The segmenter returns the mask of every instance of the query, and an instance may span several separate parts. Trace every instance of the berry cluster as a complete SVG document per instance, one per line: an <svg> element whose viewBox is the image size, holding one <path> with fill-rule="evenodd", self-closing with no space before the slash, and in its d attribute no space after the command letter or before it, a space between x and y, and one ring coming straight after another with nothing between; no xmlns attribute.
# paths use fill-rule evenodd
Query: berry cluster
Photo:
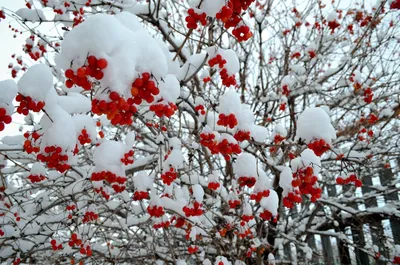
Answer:
<svg viewBox="0 0 400 265"><path fill-rule="evenodd" d="M155 223L153 226L154 229L156 229L165 228L163 229L169 228L170 224L171 224L170 221L161 221L163 222Z"/></svg>
<svg viewBox="0 0 400 265"><path fill-rule="evenodd" d="M4 232L1 228L0 230L0 236L4 236L5 233Z"/></svg>
<svg viewBox="0 0 400 265"><path fill-rule="evenodd" d="M85 247L82 245L80 249L80 254L85 255L89 257L92 256L92 250L90 246L88 245Z"/></svg>
<svg viewBox="0 0 400 265"><path fill-rule="evenodd" d="M217 149L221 155L225 158L225 160L229 161L232 154L239 154L241 153L241 149L239 145L235 143L231 143L226 139L225 139L218 143L217 148Z"/></svg>
<svg viewBox="0 0 400 265"><path fill-rule="evenodd" d="M12 119L11 115L8 115L6 109L4 108L0 108L0 131L3 131L5 127L5 124L10 124L12 120Z"/></svg>
<svg viewBox="0 0 400 265"><path fill-rule="evenodd" d="M99 194L101 194L103 197L104 198L108 201L110 198L110 194L107 193L103 188L104 187L99 187L101 188L95 188L94 191Z"/></svg>
<svg viewBox="0 0 400 265"><path fill-rule="evenodd" d="M259 214L259 217L263 219L264 220L269 221L271 220L273 215L272 214L270 211L266 210L265 210Z"/></svg>
<svg viewBox="0 0 400 265"><path fill-rule="evenodd" d="M187 24L187 28L190 29L197 29L198 25L197 24L199 21L201 25L205 26L207 23L207 17L206 13L202 12L203 13L198 13L192 8L191 7L188 11L188 16L186 16L185 20Z"/></svg>
<svg viewBox="0 0 400 265"><path fill-rule="evenodd" d="M308 148L314 151L315 155L320 156L324 153L330 149L330 145L326 143L327 142L323 139L318 139L313 141L308 144Z"/></svg>
<svg viewBox="0 0 400 265"><path fill-rule="evenodd" d="M365 103L370 104L372 101L374 95L371 88L369 87L363 91L364 95L364 102L367 102Z"/></svg>
<svg viewBox="0 0 400 265"><path fill-rule="evenodd" d="M68 156L64 154L62 154L62 148L57 146L48 146L44 148L44 153L42 153L37 155L37 159L42 162L47 164L48 169L55 169L60 172L63 173L69 169L70 167L71 166L67 164L68 160Z"/></svg>
<svg viewBox="0 0 400 265"><path fill-rule="evenodd" d="M140 105L144 99L147 103L152 103L154 100L154 96L158 95L160 91L159 90L159 89L154 81L150 80L151 76L150 73L146 72L142 74L141 78L137 78L132 84L131 90L131 94L133 98L133 103Z"/></svg>
<svg viewBox="0 0 400 265"><path fill-rule="evenodd" d="M242 221L247 223L248 222L254 219L254 216L252 215L242 215L241 219ZM242 226L244 226L243 224Z"/></svg>
<svg viewBox="0 0 400 265"><path fill-rule="evenodd" d="M148 212L151 216L159 218L160 217L164 215L165 214L164 209L162 206L158 206L154 205L155 206L148 206L147 209Z"/></svg>
<svg viewBox="0 0 400 265"><path fill-rule="evenodd" d="M357 187L361 187L363 183L362 182L360 179L359 180L355 174L352 174L347 177L348 178L339 177L336 179L336 183L339 185L346 185L352 183Z"/></svg>
<svg viewBox="0 0 400 265"><path fill-rule="evenodd" d="M229 206L231 209L235 209L240 206L241 202L240 200L229 200L228 202Z"/></svg>
<svg viewBox="0 0 400 265"><path fill-rule="evenodd" d="M233 86L235 86L237 83L234 75L230 75L228 74L228 70L225 68L224 68L220 71L220 75L222 80L223 85L228 87Z"/></svg>
<svg viewBox="0 0 400 265"><path fill-rule="evenodd" d="M178 176L176 171L174 167L170 167L170 169L162 174L161 177L163 183L169 186Z"/></svg>
<svg viewBox="0 0 400 265"><path fill-rule="evenodd" d="M91 211L87 211L89 212L86 212L82 220L83 223L86 223L97 220L98 219L98 215L95 213Z"/></svg>
<svg viewBox="0 0 400 265"><path fill-rule="evenodd" d="M29 112L31 110L35 112L38 112L42 110L45 105L45 102L41 101L36 102L32 100L33 99L29 96L26 96L26 97L19 93L18 93L15 99L16 99L17 102L20 102L20 104L17 108L17 111L18 113L26 116Z"/></svg>
<svg viewBox="0 0 400 265"><path fill-rule="evenodd" d="M315 187L317 183L318 179L317 177L313 175L314 171L312 167L305 167L307 168L300 169L294 173L293 174L292 186L295 188L298 187L301 194L307 194L311 195L311 201L314 202L319 198L321 197L322 192L321 188Z"/></svg>
<svg viewBox="0 0 400 265"><path fill-rule="evenodd" d="M185 212L186 217L197 216L201 216L203 213L202 205L200 203L196 202L194 202L193 205L193 207L184 206L183 208L184 214Z"/></svg>
<svg viewBox="0 0 400 265"><path fill-rule="evenodd" d="M248 142L251 138L250 131L248 131L241 130L237 131L234 135L234 137L238 142L242 142L247 140Z"/></svg>
<svg viewBox="0 0 400 265"><path fill-rule="evenodd" d="M339 28L341 25L335 20L330 20L332 21L328 21L328 26L331 30L331 34L333 34L337 28Z"/></svg>
<svg viewBox="0 0 400 265"><path fill-rule="evenodd" d="M79 236L75 233L73 233L72 232L71 237L68 243L68 244L70 247L81 246L82 244L82 240L77 237Z"/></svg>
<svg viewBox="0 0 400 265"><path fill-rule="evenodd" d="M299 191L297 190L294 191L296 192L289 192L287 196L283 198L283 205L288 208L293 208L295 203L301 203L302 201L301 195Z"/></svg>
<svg viewBox="0 0 400 265"><path fill-rule="evenodd" d="M53 251L62 250L63 248L62 244L57 245L57 241L54 239L52 239L50 243L51 243L51 248L52 246Z"/></svg>
<svg viewBox="0 0 400 265"><path fill-rule="evenodd" d="M395 256L392 263L395 264L400 264L400 256ZM400 9L400 1L398 1L398 5L397 9ZM394 1L393 3L395 3Z"/></svg>
<svg viewBox="0 0 400 265"><path fill-rule="evenodd" d="M149 107L150 111L154 112L156 116L160 118L164 116L168 117L169 118L174 114L177 109L177 106L172 102L167 103L169 104L163 103L161 103L162 99L159 99L160 103L154 104Z"/></svg>
<svg viewBox="0 0 400 265"><path fill-rule="evenodd" d="M391 9L400 9L400 0L395 0L391 3L390 8ZM400 257L396 257L398 258L398 263L396 264L400 264ZM4 16L3 18L5 18Z"/></svg>
<svg viewBox="0 0 400 265"><path fill-rule="evenodd" d="M280 144L283 140L287 139L286 138L278 134L277 133L274 137L274 144Z"/></svg>
<svg viewBox="0 0 400 265"><path fill-rule="evenodd" d="M220 54L218 54L213 58L211 58L208 62L208 63L210 67L214 67L215 65L219 65L217 66L222 69L227 62Z"/></svg>
<svg viewBox="0 0 400 265"><path fill-rule="evenodd" d="M133 200L136 201L140 201L144 199L149 199L150 197L149 198L149 193L146 191L135 191L133 196Z"/></svg>
<svg viewBox="0 0 400 265"><path fill-rule="evenodd" d="M208 188L211 190L216 190L220 187L220 183L216 182L212 182L208 183Z"/></svg>
<svg viewBox="0 0 400 265"><path fill-rule="evenodd" d="M92 113L99 115L106 114L108 119L110 120L112 125L131 125L133 121L133 115L137 112L137 108L133 104L133 99L129 98L127 101L116 92L114 91L109 94L110 103L104 100L92 99Z"/></svg>
<svg viewBox="0 0 400 265"><path fill-rule="evenodd" d="M238 179L238 183L240 187L248 186L246 187L251 188L255 185L256 181L256 178L254 177L240 176Z"/></svg>
<svg viewBox="0 0 400 265"><path fill-rule="evenodd" d="M107 183L112 184L112 187L116 193L119 193L124 191L126 187L125 185L126 181L126 177L117 176L116 174L109 171L100 171L102 172L92 173L90 180L93 181L104 181Z"/></svg>
<svg viewBox="0 0 400 265"><path fill-rule="evenodd" d="M222 113L220 114L219 115L219 119L217 123L218 125L231 128L232 129L239 124L238 123L236 116L232 113L228 115Z"/></svg>
<svg viewBox="0 0 400 265"><path fill-rule="evenodd" d="M249 40L253 35L250 31L249 27L244 25L239 25L242 21L241 15L248 9L250 5L255 0L230 0L227 5L226 5L216 14L216 18L223 22L226 29L233 28L232 34L237 38L239 42Z"/></svg>
<svg viewBox="0 0 400 265"><path fill-rule="evenodd" d="M65 83L67 88L71 88L74 84L86 90L89 90L93 87L88 77L89 76L98 80L101 80L104 76L103 70L107 67L108 61L104 58L97 59L95 56L89 56L87 59L87 63L83 66L77 69L76 74L72 69L68 69L64 72L67 79Z"/></svg>
<svg viewBox="0 0 400 265"><path fill-rule="evenodd" d="M121 162L125 165L133 164L134 162L133 158L134 154L134 151L132 150L128 151L130 152L125 153L123 158L121 158Z"/></svg>
<svg viewBox="0 0 400 265"><path fill-rule="evenodd" d="M196 246L192 245L188 247L188 252L189 254L193 254L197 252L199 250L198 246Z"/></svg>
<svg viewBox="0 0 400 265"><path fill-rule="evenodd" d="M249 39L253 36L253 33L251 32L249 27L245 25L241 25L233 29L232 34L236 37L239 42L245 41Z"/></svg>
<svg viewBox="0 0 400 265"><path fill-rule="evenodd" d="M31 183L37 183L42 181L46 179L46 176L40 175L29 175L27 178L29 179Z"/></svg>
<svg viewBox="0 0 400 265"><path fill-rule="evenodd" d="M30 134L29 132L25 132L24 135L24 136L27 140L24 141L24 150L29 154L33 153L37 153L40 151L40 147L38 146L34 146L32 145L32 141L35 142L40 138L40 135L35 131L34 131ZM31 140L29 139L30 137L31 139Z"/></svg>
<svg viewBox="0 0 400 265"><path fill-rule="evenodd" d="M78 139L81 145L88 144L92 143L91 142L91 140L88 134L86 129L82 129L81 133L78 137Z"/></svg>
<svg viewBox="0 0 400 265"><path fill-rule="evenodd" d="M263 191L251 194L250 196L250 200L254 200L259 203L260 202L262 198L267 197L270 195L270 191L268 190L263 190Z"/></svg>
<svg viewBox="0 0 400 265"><path fill-rule="evenodd" d="M204 105L199 105L195 107L195 111L200 114L203 115L207 114L206 113L206 111Z"/></svg>
<svg viewBox="0 0 400 265"><path fill-rule="evenodd" d="M2 18L3 19L7 19L6 18L5 14L3 10L0 10L0 22Z"/></svg>

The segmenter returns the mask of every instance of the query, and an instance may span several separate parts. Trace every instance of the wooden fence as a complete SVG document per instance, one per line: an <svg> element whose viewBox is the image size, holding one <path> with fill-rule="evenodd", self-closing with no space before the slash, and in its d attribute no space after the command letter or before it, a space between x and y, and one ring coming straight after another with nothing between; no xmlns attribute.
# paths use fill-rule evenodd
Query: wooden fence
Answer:
<svg viewBox="0 0 400 265"><path fill-rule="evenodd" d="M374 248L378 248L382 256L388 257L392 257L392 250L395 244L400 244L400 215L392 214L400 209L399 195L398 188L398 176L392 173L391 169L382 169L377 177L380 181L381 185L377 185L373 181L373 176L369 175L365 175L362 179L364 184L361 190L363 196L357 196L354 201L345 206L358 210L357 214L353 216L351 214L343 215L343 210L331 211L328 215L322 206L320 215L327 215L325 218L331 218L335 220L335 225L322 225L307 234L306 240L310 248L314 249L313 255L311 260L306 260L304 251L298 245L285 241L279 252L275 254L276 260L276 264L300 265L304 264L315 265L319 264L330 265L335 265L339 264L348 265L375 265L392 264L390 261L372 257L375 255ZM339 196L337 186L332 186L326 187L328 196L334 198ZM350 195L354 196L354 190L349 191L349 187L343 186L341 195L346 196L346 191ZM290 213L290 219L296 219L298 214L295 210ZM367 209L369 211L361 211Z"/></svg>

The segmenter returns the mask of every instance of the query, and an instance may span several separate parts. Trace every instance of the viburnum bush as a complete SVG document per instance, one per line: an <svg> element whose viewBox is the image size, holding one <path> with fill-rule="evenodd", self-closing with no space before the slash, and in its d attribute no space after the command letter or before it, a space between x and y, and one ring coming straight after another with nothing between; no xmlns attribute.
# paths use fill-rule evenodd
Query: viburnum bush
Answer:
<svg viewBox="0 0 400 265"><path fill-rule="evenodd" d="M400 240L389 232L377 247L374 237L361 240L344 228L376 217L397 220L400 216L397 178L378 184L370 179L386 169L398 174L397 159L400 155L400 79L398 63L400 59L400 1L392 0L351 1L205 0L26 0L26 6L14 11L6 5L0 8L0 23L8 23L15 37L22 42L19 54L8 54L9 79L0 82L0 163L0 262L6 264L192 264L215 265L274 264L316 264L323 258L315 238L324 234L336 239L339 245L351 248L379 264L400 264ZM397 199L385 201L385 207L372 207L368 200L394 193ZM22 124L17 133L7 129L10 123ZM340 258L341 264L351 264L350 258Z"/></svg>

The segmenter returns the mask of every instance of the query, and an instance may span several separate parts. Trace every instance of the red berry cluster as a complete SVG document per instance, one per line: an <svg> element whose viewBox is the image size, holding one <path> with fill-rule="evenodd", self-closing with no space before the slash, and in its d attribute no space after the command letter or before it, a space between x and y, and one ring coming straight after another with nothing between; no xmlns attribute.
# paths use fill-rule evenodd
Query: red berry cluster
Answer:
<svg viewBox="0 0 400 265"><path fill-rule="evenodd" d="M18 213L16 211L14 214L14 218L15 217L17 222L19 222L21 219Z"/></svg>
<svg viewBox="0 0 400 265"><path fill-rule="evenodd" d="M51 248L52 246L53 251L62 250L63 248L62 244L57 245L57 241L54 239L52 239L50 243L51 243Z"/></svg>
<svg viewBox="0 0 400 265"><path fill-rule="evenodd" d="M125 153L123 158L121 158L121 162L125 165L133 164L134 162L133 158L134 154L134 151L132 150L128 151L130 152Z"/></svg>
<svg viewBox="0 0 400 265"><path fill-rule="evenodd" d="M336 29L340 27L340 24L335 20L330 21L328 22L328 26L331 30L331 34L333 34L334 33Z"/></svg>
<svg viewBox="0 0 400 265"><path fill-rule="evenodd" d="M277 133L274 137L274 143L276 144L280 144L283 140L287 139L286 138L278 134Z"/></svg>
<svg viewBox="0 0 400 265"><path fill-rule="evenodd" d="M361 187L363 183L362 182L360 179L359 180L355 174L352 174L347 177L348 178L339 177L336 179L336 183L340 185L346 185L352 183L357 187Z"/></svg>
<svg viewBox="0 0 400 265"><path fill-rule="evenodd" d="M160 118L164 116L168 117L168 118L172 116L175 112L177 110L177 106L172 102L167 103L169 104L162 103L158 103L150 106L150 111L154 112L156 116L157 116ZM162 101L162 100L163 99L159 100Z"/></svg>
<svg viewBox="0 0 400 265"><path fill-rule="evenodd" d="M156 229L165 228L163 229L169 228L170 224L171 224L170 221L167 221L163 222L157 223L153 225L153 228Z"/></svg>
<svg viewBox="0 0 400 265"><path fill-rule="evenodd" d="M107 193L103 188L104 187L99 187L101 188L95 188L94 191L99 194L101 194L103 197L104 198L108 201L110 198L110 194Z"/></svg>
<svg viewBox="0 0 400 265"><path fill-rule="evenodd" d="M374 95L371 88L369 87L366 89L365 89L363 93L364 93L364 102L367 102L365 103L370 104L372 101Z"/></svg>
<svg viewBox="0 0 400 265"><path fill-rule="evenodd" d="M149 199L149 193L146 191L135 191L133 196L133 200L136 201L140 201L144 199Z"/></svg>
<svg viewBox="0 0 400 265"><path fill-rule="evenodd" d="M238 25L242 20L241 16L243 12L244 12L248 9L250 5L255 0L230 0L227 5L223 6L219 13L216 14L216 18L220 20L224 23L224 28L228 29L232 27L235 29L232 32L235 37L240 41L246 41L254 35L250 31L248 27L244 25Z"/></svg>
<svg viewBox="0 0 400 265"><path fill-rule="evenodd" d="M206 113L206 111L204 105L199 105L195 107L195 111L200 114L203 115L207 114Z"/></svg>
<svg viewBox="0 0 400 265"><path fill-rule="evenodd" d="M251 194L250 196L250 200L254 200L259 203L260 202L262 198L267 197L270 195L270 191L268 190L263 190L263 191Z"/></svg>
<svg viewBox="0 0 400 265"><path fill-rule="evenodd" d="M188 247L188 252L189 254L193 254L197 252L199 250L198 246L196 246L192 245Z"/></svg>
<svg viewBox="0 0 400 265"><path fill-rule="evenodd" d="M148 212L151 216L159 218L160 217L164 215L165 214L164 209L162 206L158 206L154 205L155 206L148 206L147 209Z"/></svg>
<svg viewBox="0 0 400 265"><path fill-rule="evenodd" d="M5 14L3 10L0 10L0 19L5 19L6 19L6 18ZM1 21L2 20L0 20L0 21Z"/></svg>
<svg viewBox="0 0 400 265"><path fill-rule="evenodd" d="M0 230L0 236L4 236L5 233L4 232L1 228Z"/></svg>
<svg viewBox="0 0 400 265"><path fill-rule="evenodd" d="M222 69L227 62L220 54L218 54L213 58L211 58L208 62L208 63L210 67L214 67L215 65L219 65L217 66Z"/></svg>
<svg viewBox="0 0 400 265"><path fill-rule="evenodd" d="M37 159L42 162L47 164L48 169L55 169L60 172L63 173L69 169L70 169L70 165L67 164L68 160L68 156L62 154L62 148L57 146L46 146L43 153L37 155Z"/></svg>
<svg viewBox="0 0 400 265"><path fill-rule="evenodd" d="M76 74L72 69L68 69L64 72L67 79L65 83L67 88L71 88L74 84L86 90L90 90L92 88L92 84L89 79L89 76L98 80L101 80L104 76L103 70L107 67L108 61L104 58L97 59L95 56L89 56L87 59L87 63L83 66L77 69Z"/></svg>
<svg viewBox="0 0 400 265"><path fill-rule="evenodd" d="M368 123L371 125L377 122L378 121L378 117L373 113L370 113L367 118Z"/></svg>
<svg viewBox="0 0 400 265"><path fill-rule="evenodd" d="M114 91L109 94L110 103L104 100L92 99L92 113L99 115L106 114L108 119L110 120L112 125L131 125L133 121L133 115L137 112L137 108L133 104L133 99L129 98L127 101L116 92Z"/></svg>
<svg viewBox="0 0 400 265"><path fill-rule="evenodd" d="M297 190L294 191L296 192L289 192L287 196L283 198L283 205L288 208L293 208L295 203L301 203L302 201L301 195L299 191Z"/></svg>
<svg viewBox="0 0 400 265"><path fill-rule="evenodd" d="M214 151L217 144L217 142L215 139L215 135L212 133L204 133L204 132L200 134L200 144L206 147L214 154L218 153L218 151Z"/></svg>
<svg viewBox="0 0 400 265"><path fill-rule="evenodd" d="M29 175L27 178L29 179L31 183L37 183L42 181L46 179L46 176L40 175Z"/></svg>
<svg viewBox="0 0 400 265"><path fill-rule="evenodd" d="M267 210L265 210L259 214L260 218L265 219L263 220L270 221L272 218L272 213Z"/></svg>
<svg viewBox="0 0 400 265"><path fill-rule="evenodd" d="M217 148L220 154L224 156L225 160L229 161L232 154L239 154L241 153L241 149L239 145L234 143L230 143L227 139L225 139L218 143Z"/></svg>
<svg viewBox="0 0 400 265"><path fill-rule="evenodd" d="M228 87L232 86L235 86L237 83L234 75L229 75L227 70L228 69L224 68L220 71L220 75L222 80L223 85Z"/></svg>
<svg viewBox="0 0 400 265"><path fill-rule="evenodd" d="M326 143L327 142L323 139L318 139L313 141L308 144L308 148L314 151L315 155L320 156L324 153L330 149L330 145Z"/></svg>
<svg viewBox="0 0 400 265"><path fill-rule="evenodd" d="M241 202L240 200L229 200L228 202L229 206L231 209L235 209L240 206Z"/></svg>
<svg viewBox="0 0 400 265"><path fill-rule="evenodd" d="M85 255L89 257L92 256L92 250L90 246L88 244L85 248L82 244L80 250L80 254Z"/></svg>
<svg viewBox="0 0 400 265"><path fill-rule="evenodd" d="M400 9L400 0L395 0L391 3L390 8L391 9ZM398 258L398 263L396 264L400 264L400 257L396 257ZM4 16L3 18L5 18Z"/></svg>
<svg viewBox="0 0 400 265"><path fill-rule="evenodd" d="M251 32L249 27L245 25L241 25L243 26L239 26L233 29L232 34L236 37L239 42L245 41L249 39L253 36L253 33Z"/></svg>
<svg viewBox="0 0 400 265"><path fill-rule="evenodd" d="M40 147L38 146L34 146L32 145L32 141L35 142L40 138L40 135L35 131L33 131L31 135L29 132L26 132L25 131L24 136L27 140L24 141L24 146L23 146L25 151L29 154L33 153L37 153L40 151ZM31 138L31 140L28 139Z"/></svg>
<svg viewBox="0 0 400 265"><path fill-rule="evenodd" d="M191 7L188 11L188 16L186 16L185 20L187 24L187 28L190 29L197 29L198 25L197 24L199 21L204 27L207 23L207 17L206 13L202 12L203 13L196 13L196 11L192 8Z"/></svg>
<svg viewBox="0 0 400 265"><path fill-rule="evenodd" d="M19 265L21 261L21 259L20 258L16 258L13 262L13 265Z"/></svg>
<svg viewBox="0 0 400 265"><path fill-rule="evenodd" d="M154 81L150 80L151 76L150 73L146 72L142 74L141 78L137 78L132 84L131 91L131 96L132 94L134 104L140 105L144 99L147 103L152 103L154 100L154 96L158 95L160 91L159 90L159 89Z"/></svg>
<svg viewBox="0 0 400 265"><path fill-rule="evenodd" d="M395 264L400 264L400 256L395 256L392 263ZM400 9L400 1L398 1L398 5L397 9Z"/></svg>
<svg viewBox="0 0 400 265"><path fill-rule="evenodd" d="M5 108L0 108L0 131L3 131L5 127L5 124L7 124L11 123L12 119L11 115L7 115L7 112Z"/></svg>
<svg viewBox="0 0 400 265"><path fill-rule="evenodd" d="M250 222L249 221L254 219L254 216L250 215L242 215L241 219L242 221L248 223L246 222Z"/></svg>
<svg viewBox="0 0 400 265"><path fill-rule="evenodd" d="M91 142L91 140L88 134L86 129L82 129L81 133L78 137L78 139L81 145L88 144L92 143Z"/></svg>
<svg viewBox="0 0 400 265"><path fill-rule="evenodd" d="M194 202L193 205L193 207L184 206L183 208L184 214L185 212L186 217L197 216L201 216L203 213L202 204L198 203L199 202Z"/></svg>
<svg viewBox="0 0 400 265"><path fill-rule="evenodd" d="M314 187L317 183L318 179L317 177L313 175L314 171L312 167L307 167L304 169L300 169L294 173L293 174L292 186L296 188L297 186L299 189L301 194L307 194L311 195L311 201L314 202L319 198L321 197L322 192L321 188Z"/></svg>
<svg viewBox="0 0 400 265"><path fill-rule="evenodd" d="M168 186L178 177L177 172L176 172L174 167L170 167L170 169L162 174L161 177L162 180L164 184L168 185Z"/></svg>
<svg viewBox="0 0 400 265"><path fill-rule="evenodd" d="M119 193L124 191L126 187L125 188L126 178L124 177L118 176L115 174L109 171L100 171L102 172L93 173L91 176L90 180L93 181L103 181L103 180L107 183L112 184L112 187L116 193Z"/></svg>
<svg viewBox="0 0 400 265"><path fill-rule="evenodd" d="M238 179L238 183L240 187L248 186L246 187L251 188L255 185L256 181L256 178L254 177L240 176Z"/></svg>
<svg viewBox="0 0 400 265"><path fill-rule="evenodd" d="M20 114L24 115L28 115L30 109L31 111L37 112L41 111L45 105L45 102L41 101L37 102L33 101L31 97L29 96L26 97L19 93L18 93L15 99L16 99L17 102L20 102L20 104L17 108L17 112Z"/></svg>
<svg viewBox="0 0 400 265"><path fill-rule="evenodd" d="M247 140L247 141L251 139L250 131L238 130L240 131L238 131L234 134L234 138L239 142L242 142Z"/></svg>
<svg viewBox="0 0 400 265"><path fill-rule="evenodd" d="M84 9L82 7L78 10L80 11L76 10L75 10L72 12L74 16L73 21L73 27L77 26L78 25L84 21Z"/></svg>
<svg viewBox="0 0 400 265"><path fill-rule="evenodd" d="M232 129L239 124L238 123L236 116L232 113L228 115L222 113L220 114L219 115L219 119L217 123L218 125L231 128Z"/></svg>
<svg viewBox="0 0 400 265"><path fill-rule="evenodd" d="M208 188L211 190L216 190L220 187L220 183L216 182L212 182L208 183Z"/></svg>
<svg viewBox="0 0 400 265"><path fill-rule="evenodd" d="M83 223L86 223L97 220L98 219L98 215L95 213L91 211L87 211L89 212L86 212L82 220Z"/></svg>
<svg viewBox="0 0 400 265"><path fill-rule="evenodd" d="M76 233L72 233L70 240L68 243L68 244L70 247L81 246L82 244L82 240L78 238L77 234Z"/></svg>

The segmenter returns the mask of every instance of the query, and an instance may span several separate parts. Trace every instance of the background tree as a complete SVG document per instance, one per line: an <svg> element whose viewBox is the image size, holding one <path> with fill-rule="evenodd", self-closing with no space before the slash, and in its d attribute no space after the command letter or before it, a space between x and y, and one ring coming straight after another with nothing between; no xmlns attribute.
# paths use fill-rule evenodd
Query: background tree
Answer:
<svg viewBox="0 0 400 265"><path fill-rule="evenodd" d="M400 264L400 230L398 194L399 120L399 0L360 1L194 0L190 1L76 0L27 0L25 9L11 10L5 5L0 12L0 18L11 17L10 28L17 38L26 39L20 53L11 55L10 80L0 81L0 131L17 117L25 116L20 136L5 136L1 139L0 154L2 161L0 199L0 261L15 264L236 264Z"/></svg>

